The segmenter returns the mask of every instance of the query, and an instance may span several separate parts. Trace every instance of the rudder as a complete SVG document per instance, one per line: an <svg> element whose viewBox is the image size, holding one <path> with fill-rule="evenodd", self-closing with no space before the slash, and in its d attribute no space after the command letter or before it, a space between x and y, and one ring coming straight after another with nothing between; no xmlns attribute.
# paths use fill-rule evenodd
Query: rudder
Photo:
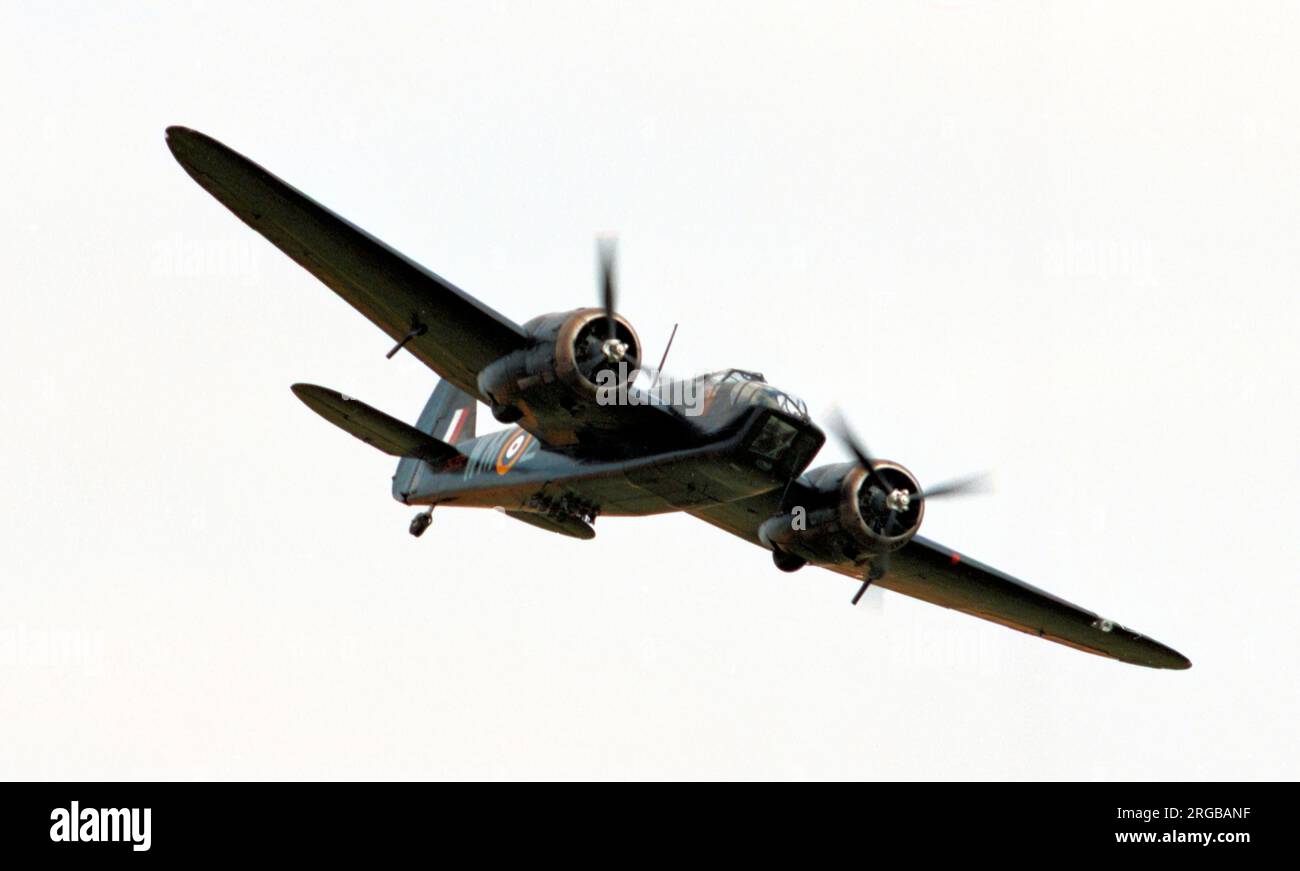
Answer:
<svg viewBox="0 0 1300 871"><path fill-rule="evenodd" d="M453 445L474 438L476 433L477 400L448 381L443 380L438 383L416 423L415 429ZM425 462L415 458L405 457L400 460L393 478L393 497L404 504L410 495L417 491L421 475L426 473L428 468Z"/></svg>

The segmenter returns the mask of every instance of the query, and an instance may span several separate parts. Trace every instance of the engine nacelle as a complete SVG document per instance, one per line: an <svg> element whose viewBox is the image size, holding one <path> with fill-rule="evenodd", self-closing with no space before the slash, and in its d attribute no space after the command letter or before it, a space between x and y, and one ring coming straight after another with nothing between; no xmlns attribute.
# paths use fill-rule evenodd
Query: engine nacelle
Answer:
<svg viewBox="0 0 1300 871"><path fill-rule="evenodd" d="M888 486L888 492L869 480L865 469L855 463L826 466L811 471L808 476L817 494L812 505L794 505L789 512L769 518L758 530L761 541L776 552L792 555L811 562L832 562L847 559L856 563L869 562L872 557L896 550L908 542L918 531L924 514L924 500L909 500L909 496L920 491L919 483L905 467L889 461L876 461L875 470Z"/></svg>
<svg viewBox="0 0 1300 871"><path fill-rule="evenodd" d="M598 309L579 309L563 321L556 335L553 355L555 375L575 392L589 399L597 398L597 387L621 387L639 369L641 348L639 338L629 322L616 313L614 317L615 326L613 340L619 361L613 362L606 352L608 337L605 311ZM608 375L601 377L603 371L608 371Z"/></svg>
<svg viewBox="0 0 1300 871"><path fill-rule="evenodd" d="M640 364L641 347L638 336L628 321L618 314L614 314L615 332L612 343L606 333L605 311L599 307L538 316L524 325L530 336L529 346L499 359L485 367L478 376L479 389L490 401L494 416L504 422L513 422L528 414L540 418L554 414L572 416L590 414L597 397L597 387L620 388L634 375Z"/></svg>

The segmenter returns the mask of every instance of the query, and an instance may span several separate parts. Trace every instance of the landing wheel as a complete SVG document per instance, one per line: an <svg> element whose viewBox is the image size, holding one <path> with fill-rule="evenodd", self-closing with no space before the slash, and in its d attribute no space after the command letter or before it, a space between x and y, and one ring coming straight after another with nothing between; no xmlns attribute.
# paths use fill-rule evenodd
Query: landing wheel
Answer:
<svg viewBox="0 0 1300 871"><path fill-rule="evenodd" d="M777 568L784 572L794 572L806 565L807 561L803 558L775 549L772 552L772 558L774 563Z"/></svg>
<svg viewBox="0 0 1300 871"><path fill-rule="evenodd" d="M419 537L425 532L431 523L431 509L415 516L412 520L409 527L409 531L412 536Z"/></svg>
<svg viewBox="0 0 1300 871"><path fill-rule="evenodd" d="M494 418L499 422L505 424L512 424L523 418L523 411L515 406L504 406L492 405L491 412Z"/></svg>

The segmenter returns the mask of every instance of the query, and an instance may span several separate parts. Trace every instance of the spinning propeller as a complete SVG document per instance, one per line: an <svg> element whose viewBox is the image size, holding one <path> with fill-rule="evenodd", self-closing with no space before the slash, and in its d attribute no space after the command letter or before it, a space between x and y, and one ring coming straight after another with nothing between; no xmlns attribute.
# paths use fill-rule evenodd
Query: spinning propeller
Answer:
<svg viewBox="0 0 1300 871"><path fill-rule="evenodd" d="M617 254L617 238L610 236L597 236L598 297L603 314L597 314L587 320L575 338L575 349L578 368L586 379L594 383L599 372L610 369L619 375L620 364L626 363L630 371L639 368L639 348L628 327L616 316L617 280L616 268Z"/></svg>
<svg viewBox="0 0 1300 871"><path fill-rule="evenodd" d="M596 240L599 296L604 317L592 323L583 333L581 340L585 346L583 373L593 379L597 371L626 361L630 367L653 373L656 384L678 328L675 323L658 368L653 368L638 359L640 348L619 336L619 324L616 318L617 283L617 237L612 235L599 235Z"/></svg>
<svg viewBox="0 0 1300 871"><path fill-rule="evenodd" d="M602 306L605 310L604 329L604 338L600 346L600 350L606 361L611 364L616 364L627 358L628 344L617 339L617 324L615 320L617 237L604 236L597 239L598 268L600 273L600 287Z"/></svg>
<svg viewBox="0 0 1300 871"><path fill-rule="evenodd" d="M833 430L866 473L868 490L866 506L874 517L879 518L881 534L889 536L898 525L898 515L906 512L913 504L934 499L987 491L987 475L978 475L955 479L913 492L890 484L876 468L876 464L863 443L850 428L840 413L836 410L831 421ZM883 577L889 568L890 551L883 551L873 561L866 579L851 601L856 605L872 582Z"/></svg>

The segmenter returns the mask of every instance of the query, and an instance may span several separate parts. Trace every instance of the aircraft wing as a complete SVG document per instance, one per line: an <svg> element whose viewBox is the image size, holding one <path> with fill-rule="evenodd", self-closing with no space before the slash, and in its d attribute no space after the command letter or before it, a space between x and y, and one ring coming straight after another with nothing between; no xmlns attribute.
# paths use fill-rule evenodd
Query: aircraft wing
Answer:
<svg viewBox="0 0 1300 871"><path fill-rule="evenodd" d="M1192 663L1176 651L1152 639L918 535L892 556L888 573L877 583L884 588L963 612L1077 649L1135 664L1156 668L1187 669Z"/></svg>
<svg viewBox="0 0 1300 871"><path fill-rule="evenodd" d="M405 347L426 365L468 394L481 398L477 386L477 373L493 360L524 346L528 337L520 326L319 204L248 159L200 132L176 126L167 129L167 144L178 162L200 185L247 224L323 282L397 342L415 332Z"/></svg>
<svg viewBox="0 0 1300 871"><path fill-rule="evenodd" d="M1165 645L923 537L918 535L892 555L888 571L877 586L962 612L1083 651L1153 668L1187 669L1191 661ZM762 520L778 511L780 498L776 491L729 503L689 511L692 515L761 546L756 531ZM861 581L863 574L861 567L838 564L824 567Z"/></svg>

